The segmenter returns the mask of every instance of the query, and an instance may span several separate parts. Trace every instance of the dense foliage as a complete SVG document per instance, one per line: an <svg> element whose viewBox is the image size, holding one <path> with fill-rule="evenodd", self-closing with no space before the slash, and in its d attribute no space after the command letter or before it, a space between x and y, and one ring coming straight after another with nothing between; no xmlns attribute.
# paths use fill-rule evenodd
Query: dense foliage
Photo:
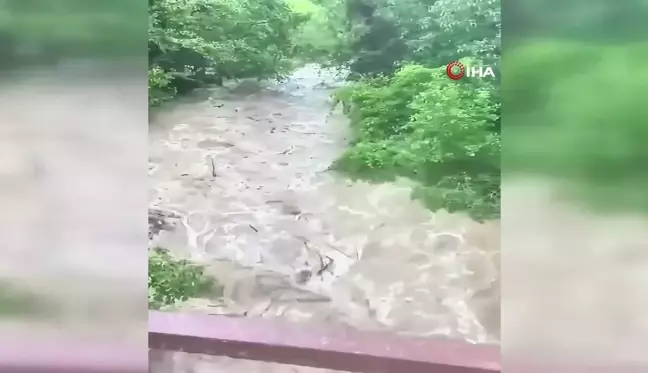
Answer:
<svg viewBox="0 0 648 373"><path fill-rule="evenodd" d="M373 178L380 177L405 176L420 182L420 186L415 192L415 196L420 198L432 209L444 208L450 211L467 210L477 219L486 219L496 214L499 203L499 159L500 139L495 126L497 106L493 99L492 88L488 82L478 81L459 84L447 78L444 67L428 68L418 65L406 65L391 77L359 82L340 91L336 96L346 104L347 111L352 117L352 126L356 136L354 144L338 161L339 167L355 175Z"/></svg>
<svg viewBox="0 0 648 373"><path fill-rule="evenodd" d="M449 62L460 59L470 65L487 64L497 67L499 56L500 24L500 3L494 0L345 0L346 32L337 49L339 61L350 69L352 79L357 81L338 92L335 98L343 103L350 118L354 137L350 148L337 162L337 168L355 176L382 179L397 176L410 177L421 184L414 194L434 210L442 208L452 211L466 211L479 221L499 215L500 183L499 85L497 81L482 80L450 81L445 74L445 67Z"/></svg>
<svg viewBox="0 0 648 373"><path fill-rule="evenodd" d="M338 48L344 44L341 42L343 26L342 19L335 11L330 2L327 7L322 5L318 2L313 2L309 0L289 0L293 10L304 16L307 20L299 26L294 38L296 49L295 48L297 62L302 63L314 62L323 65L329 65L340 58L334 58L335 53L339 53ZM331 2L335 0L325 0Z"/></svg>
<svg viewBox="0 0 648 373"><path fill-rule="evenodd" d="M156 105L177 94L186 93L206 83L222 83L223 79L254 77L262 78L276 75L289 70L295 51L293 38L298 28L307 18L296 12L283 0L149 0L150 19L149 26L149 62L150 68L149 81L150 105Z"/></svg>
<svg viewBox="0 0 648 373"><path fill-rule="evenodd" d="M154 248L149 250L148 289L149 307L153 309L158 309L164 306L173 305L180 301L218 291L218 289L213 280L204 274L205 268L200 265L194 264L186 260L178 260L174 258L165 250L161 248Z"/></svg>

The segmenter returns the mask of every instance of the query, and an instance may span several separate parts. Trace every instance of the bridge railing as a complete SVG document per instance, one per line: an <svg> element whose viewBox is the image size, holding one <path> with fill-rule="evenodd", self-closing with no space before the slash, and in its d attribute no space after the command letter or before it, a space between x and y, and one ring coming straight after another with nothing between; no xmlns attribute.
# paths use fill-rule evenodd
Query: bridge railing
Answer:
<svg viewBox="0 0 648 373"><path fill-rule="evenodd" d="M450 340L404 338L390 334L343 329L319 329L267 319L239 318L198 314L149 312L149 355L169 356L168 352L183 352L258 361L363 373L500 373L499 350L496 346L472 345ZM149 371L149 356L143 354L141 342L132 343L80 338L61 333L30 333L0 334L0 372L23 373L141 373ZM167 370L166 359L162 359L163 370Z"/></svg>
<svg viewBox="0 0 648 373"><path fill-rule="evenodd" d="M500 373L499 350L498 346L472 345L457 341L399 337L391 334L375 332L364 332L348 329L314 329L297 324L281 323L274 320L217 316L197 314L167 313L151 311L149 319L149 347L154 350L174 351L277 363L364 373Z"/></svg>

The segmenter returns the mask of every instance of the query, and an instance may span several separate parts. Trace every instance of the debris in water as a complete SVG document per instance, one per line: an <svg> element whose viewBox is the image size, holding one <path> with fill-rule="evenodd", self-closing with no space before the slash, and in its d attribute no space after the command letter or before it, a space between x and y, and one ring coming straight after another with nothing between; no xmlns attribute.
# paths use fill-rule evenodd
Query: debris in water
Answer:
<svg viewBox="0 0 648 373"><path fill-rule="evenodd" d="M317 272L317 276L322 276L324 272L328 271L332 273L333 273L334 259L328 256L324 256L329 260L325 263L325 262L322 256L321 255L319 256L320 260L320 268Z"/></svg>
<svg viewBox="0 0 648 373"><path fill-rule="evenodd" d="M291 145L289 148L278 154L280 154L284 155L291 154L294 150L294 146Z"/></svg>
<svg viewBox="0 0 648 373"><path fill-rule="evenodd" d="M153 208L148 208L148 223L149 227L148 234L150 241L162 231L169 231L174 229L175 225L175 219L179 219L181 215L168 211L164 211L159 209Z"/></svg>
<svg viewBox="0 0 648 373"><path fill-rule="evenodd" d="M327 243L326 245L334 250L339 253L343 255L348 258L351 258L351 256L342 250L332 245Z"/></svg>
<svg viewBox="0 0 648 373"><path fill-rule="evenodd" d="M292 204L287 203L283 203L281 209L284 214L297 216L301 214L302 212L300 208Z"/></svg>
<svg viewBox="0 0 648 373"><path fill-rule="evenodd" d="M254 230L254 231L258 233L260 231L251 224L249 224L249 227Z"/></svg>
<svg viewBox="0 0 648 373"><path fill-rule="evenodd" d="M214 159L211 157L210 156L211 170L212 176L215 177L217 176L215 164Z"/></svg>
<svg viewBox="0 0 648 373"><path fill-rule="evenodd" d="M306 268L299 270L296 275L295 282L298 284L304 284L310 280L312 276L313 273L311 268Z"/></svg>

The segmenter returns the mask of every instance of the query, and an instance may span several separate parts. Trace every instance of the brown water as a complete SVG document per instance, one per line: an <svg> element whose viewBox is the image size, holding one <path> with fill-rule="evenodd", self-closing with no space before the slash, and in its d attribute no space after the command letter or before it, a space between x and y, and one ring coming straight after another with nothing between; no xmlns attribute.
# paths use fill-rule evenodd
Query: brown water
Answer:
<svg viewBox="0 0 648 373"><path fill-rule="evenodd" d="M332 73L310 66L297 71L288 81L258 87L249 81L230 89L217 88L200 92L193 98L156 114L150 129L150 206L178 215L176 230L162 232L154 242L202 263L226 286L223 298L191 300L181 307L215 313L284 318L298 322L342 324L364 329L384 329L417 336L445 336L479 343L497 340L499 325L499 227L497 223L478 224L463 216L430 212L410 197L411 184L404 180L383 184L356 183L325 170L346 147L347 121L340 113L331 110L330 87L337 81Z"/></svg>

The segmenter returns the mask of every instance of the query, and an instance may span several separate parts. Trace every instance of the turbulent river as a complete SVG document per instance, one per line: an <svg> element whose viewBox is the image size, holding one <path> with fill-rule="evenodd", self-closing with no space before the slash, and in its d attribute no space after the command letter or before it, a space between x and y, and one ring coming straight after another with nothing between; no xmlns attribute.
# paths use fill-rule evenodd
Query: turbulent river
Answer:
<svg viewBox="0 0 648 373"><path fill-rule="evenodd" d="M499 227L497 223L477 224L464 216L431 212L410 198L411 185L405 180L382 184L351 181L326 169L347 146L348 122L340 112L333 111L329 93L341 81L331 72L306 65L285 81L258 85L246 82L221 88L206 89L155 114L150 129L150 209L167 217L174 227L160 232L150 244L166 247L176 254L204 264L225 288L222 297L191 300L181 307L216 314L244 314L248 316L287 319L295 322L344 325L364 329L388 330L402 334L429 337L446 337L480 343L497 341L499 332ZM239 368L245 372L285 370L259 370L258 363L239 362L253 365ZM215 364L225 364L223 358L210 358L211 371L217 371ZM235 371L230 360L225 371Z"/></svg>

